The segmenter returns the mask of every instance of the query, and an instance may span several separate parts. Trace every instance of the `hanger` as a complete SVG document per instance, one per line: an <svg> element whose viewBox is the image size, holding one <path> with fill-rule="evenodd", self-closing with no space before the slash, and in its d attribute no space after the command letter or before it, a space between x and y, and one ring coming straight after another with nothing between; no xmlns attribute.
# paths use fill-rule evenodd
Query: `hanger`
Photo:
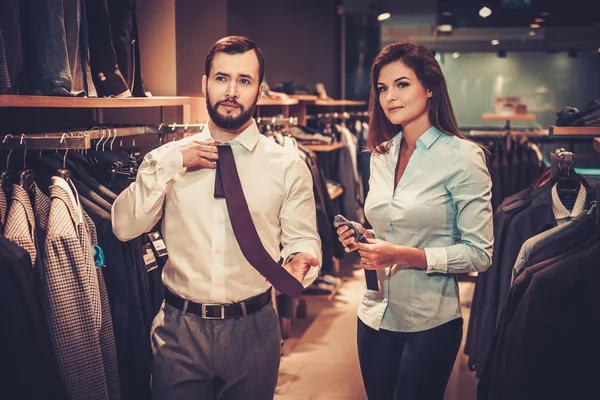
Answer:
<svg viewBox="0 0 600 400"><path fill-rule="evenodd" d="M12 154L13 149L10 149L6 161L6 168L0 171L0 188L5 190L6 194L7 194L7 198L11 198L12 186L15 180L15 175L13 170L11 170L9 166L10 162L10 158ZM10 134L4 136L2 143L5 143L7 139L14 137Z"/></svg>
<svg viewBox="0 0 600 400"><path fill-rule="evenodd" d="M552 169L553 177L559 198L567 210L571 211L575 204L581 185L580 177L572 170L575 160L575 155L561 148L552 154L552 160L557 159L557 167Z"/></svg>
<svg viewBox="0 0 600 400"><path fill-rule="evenodd" d="M65 138L69 136L65 133L64 133L61 138L60 143L66 142L65 143L65 155L64 153L62 168L57 171L57 176L58 176L66 181L71 184L70 177L70 172L66 167L66 158L69 150Z"/></svg>
<svg viewBox="0 0 600 400"><path fill-rule="evenodd" d="M27 168L27 160L26 162L27 152L26 135L22 133L21 137L20 144L24 146L23 169L17 173L18 178L19 186L26 190L30 197L33 205L34 197L34 180L33 171Z"/></svg>

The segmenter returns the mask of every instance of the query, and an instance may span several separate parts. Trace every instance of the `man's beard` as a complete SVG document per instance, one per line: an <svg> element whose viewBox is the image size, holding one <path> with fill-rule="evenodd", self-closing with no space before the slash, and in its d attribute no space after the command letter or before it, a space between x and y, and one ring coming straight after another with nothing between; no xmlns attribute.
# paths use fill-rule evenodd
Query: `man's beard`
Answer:
<svg viewBox="0 0 600 400"><path fill-rule="evenodd" d="M250 120L254 114L259 95L248 110L245 109L243 105L232 99L220 101L213 106L207 90L206 96L207 98L207 107L209 115L213 123L218 127L224 130L236 130L240 128ZM229 115L224 115L219 112L218 107L223 103L228 103L236 105L240 111L240 115L236 117Z"/></svg>

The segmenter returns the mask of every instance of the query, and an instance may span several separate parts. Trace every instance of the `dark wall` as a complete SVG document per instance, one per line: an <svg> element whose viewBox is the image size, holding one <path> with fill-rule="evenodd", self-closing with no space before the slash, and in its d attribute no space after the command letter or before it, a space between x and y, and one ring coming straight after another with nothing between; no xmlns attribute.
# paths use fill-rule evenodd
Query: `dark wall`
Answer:
<svg viewBox="0 0 600 400"><path fill-rule="evenodd" d="M219 39L227 35L227 17L228 1L222 0L177 0L176 4L176 42L172 46L176 46L177 60L177 95L201 95L202 84L202 77L204 73L204 64L207 52L211 45Z"/></svg>
<svg viewBox="0 0 600 400"><path fill-rule="evenodd" d="M229 35L246 35L254 38L265 54L266 62L266 81L273 87L285 80L297 80L303 82L312 90L318 82L324 84L330 97L340 98L340 31L337 12L337 0L263 0L259 2L244 0L229 0L227 24Z"/></svg>

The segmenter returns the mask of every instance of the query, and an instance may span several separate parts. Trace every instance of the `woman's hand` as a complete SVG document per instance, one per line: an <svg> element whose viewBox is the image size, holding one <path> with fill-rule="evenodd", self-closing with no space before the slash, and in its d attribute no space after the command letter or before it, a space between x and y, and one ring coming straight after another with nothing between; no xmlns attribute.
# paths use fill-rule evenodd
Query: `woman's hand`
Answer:
<svg viewBox="0 0 600 400"><path fill-rule="evenodd" d="M355 238L355 229L350 229L348 225L344 225L337 228L338 239L344 247L346 252L351 252L358 249L358 243ZM368 238L375 238L372 232L367 230L359 223L351 221L357 231L361 233Z"/></svg>
<svg viewBox="0 0 600 400"><path fill-rule="evenodd" d="M386 268L399 263L403 268L418 269L424 270L427 269L427 261L424 249L397 245L382 240L374 239L368 239L369 244L361 243L358 244L359 253L361 257L361 266L366 269L373 270L377 270Z"/></svg>
<svg viewBox="0 0 600 400"><path fill-rule="evenodd" d="M399 255L401 247L385 241L376 239L369 239L369 244L362 243L358 243L359 254L361 258L361 266L366 269L371 270L377 270L386 268L398 263Z"/></svg>

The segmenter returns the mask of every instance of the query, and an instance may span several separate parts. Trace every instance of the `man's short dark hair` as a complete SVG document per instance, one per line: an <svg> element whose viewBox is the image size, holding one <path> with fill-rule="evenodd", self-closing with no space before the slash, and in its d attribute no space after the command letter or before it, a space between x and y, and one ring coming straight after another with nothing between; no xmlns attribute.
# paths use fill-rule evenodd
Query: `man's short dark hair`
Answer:
<svg viewBox="0 0 600 400"><path fill-rule="evenodd" d="M264 76L264 72L265 62L263 53L253 40L247 37L241 36L230 36L221 39L211 46L206 58L205 65L205 73L207 77L209 77L212 64L212 60L217 53L221 52L229 54L242 54L254 49L259 63L259 84L262 83Z"/></svg>

